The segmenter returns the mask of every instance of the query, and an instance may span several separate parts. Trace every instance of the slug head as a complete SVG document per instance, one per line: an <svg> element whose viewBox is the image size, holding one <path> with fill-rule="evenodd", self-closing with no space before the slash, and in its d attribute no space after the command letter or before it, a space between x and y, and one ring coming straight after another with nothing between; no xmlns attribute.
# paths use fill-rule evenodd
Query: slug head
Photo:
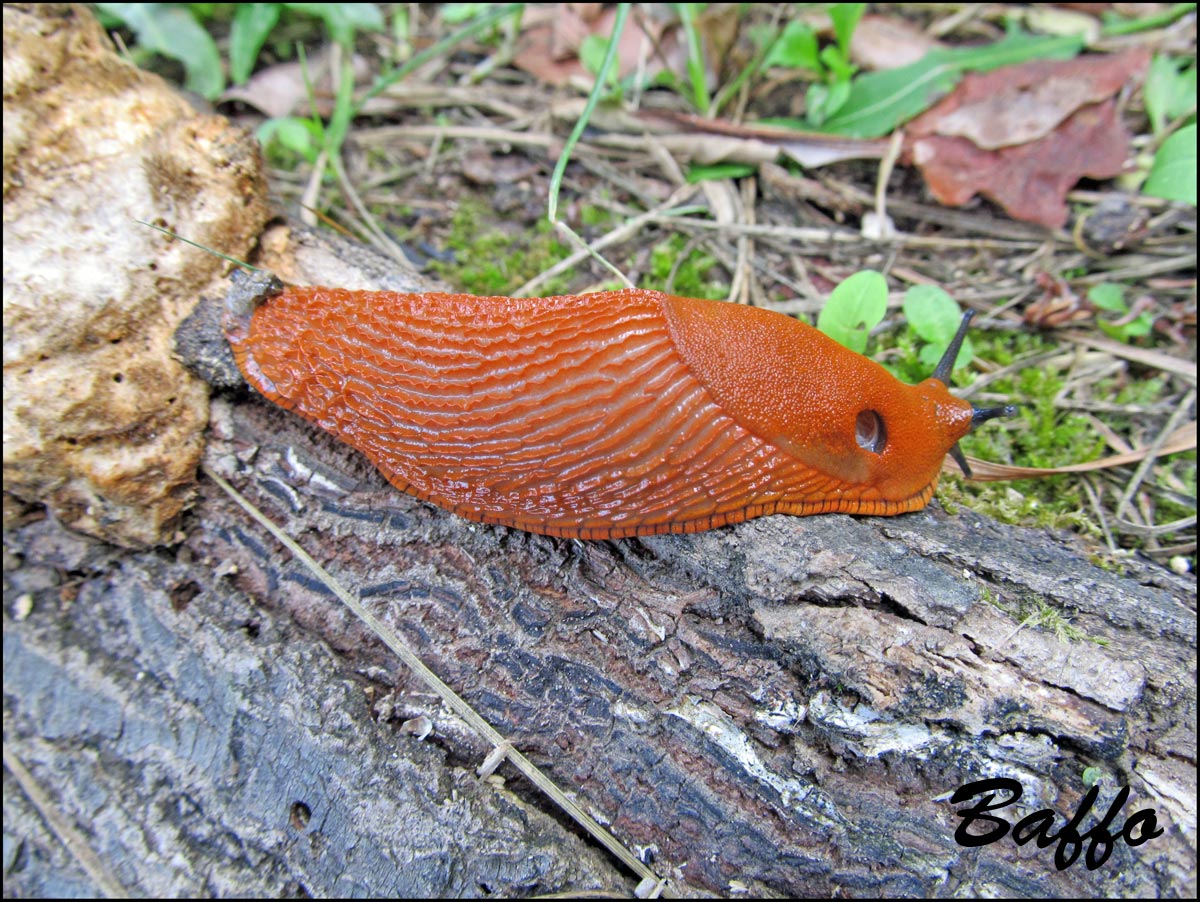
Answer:
<svg viewBox="0 0 1200 902"><path fill-rule="evenodd" d="M945 455L957 451L957 442L982 421L1015 412L1013 407L980 410L951 394L946 384L970 319L969 312L933 376L916 385L903 384L875 362L849 350L804 323L767 311L730 304L668 298L665 305L676 345L689 368L740 425L787 452L825 478L814 478L810 492L817 500L829 502L830 508L852 513L894 513L922 508L932 495Z"/></svg>

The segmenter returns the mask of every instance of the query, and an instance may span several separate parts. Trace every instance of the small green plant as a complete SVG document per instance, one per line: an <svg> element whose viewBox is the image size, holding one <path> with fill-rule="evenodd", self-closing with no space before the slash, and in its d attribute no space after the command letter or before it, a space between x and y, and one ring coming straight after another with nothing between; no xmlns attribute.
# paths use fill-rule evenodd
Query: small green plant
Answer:
<svg viewBox="0 0 1200 902"><path fill-rule="evenodd" d="M1197 77L1197 65L1195 59L1189 60L1161 55L1154 56L1149 67L1143 90L1144 102L1153 133L1161 134L1169 122L1194 110L1196 105Z"/></svg>
<svg viewBox="0 0 1200 902"><path fill-rule="evenodd" d="M292 116L267 118L256 130L256 135L269 161L284 168L292 169L290 157L301 157L311 165L316 162L319 154L323 131L320 121L315 117L308 118Z"/></svg>
<svg viewBox="0 0 1200 902"><path fill-rule="evenodd" d="M606 90L606 100L619 101L622 96L622 86L618 77L619 69L615 66L604 66L613 37L604 37L594 34L589 34L583 40L579 49L579 59L584 68L599 80L602 79Z"/></svg>
<svg viewBox="0 0 1200 902"><path fill-rule="evenodd" d="M841 109L849 98L852 80L858 68L849 59L849 44L859 20L866 9L866 3L841 3L831 5L828 11L834 30L836 43L819 48L816 34L808 24L798 19L789 22L768 51L764 65L803 69L814 72L819 79L811 84L806 95L807 121L815 127L819 127Z"/></svg>
<svg viewBox="0 0 1200 902"><path fill-rule="evenodd" d="M1143 189L1144 193L1161 198L1189 203L1194 207L1197 203L1197 125L1193 122L1168 137L1158 149Z"/></svg>
<svg viewBox="0 0 1200 902"><path fill-rule="evenodd" d="M911 330L926 343L920 348L919 357L924 373L932 372L946 352L962 321L962 312L959 306L944 289L931 285L916 285L906 291L903 303L903 310ZM953 369L969 365L974 355L971 339L966 337L960 349Z"/></svg>
<svg viewBox="0 0 1200 902"><path fill-rule="evenodd" d="M446 249L454 254L455 262L433 261L429 266L457 288L468 293L482 296L507 295L516 287L568 256L570 250L555 238L548 222L541 220L531 230L522 228L516 235L508 234L483 204L476 202L462 202L451 220L451 231L446 240ZM568 286L562 278L548 283L543 287L543 294L556 294L564 292Z"/></svg>
<svg viewBox="0 0 1200 902"><path fill-rule="evenodd" d="M1085 46L1082 36L1036 36L1014 31L995 43L978 47L944 48L931 51L915 63L895 69L866 73L848 80L848 94L831 114L830 105L837 97L825 102L821 112L827 117L818 122L810 116L801 120L784 118L763 121L796 128L866 138L889 134L899 125L921 113L955 87L967 71L985 71L1034 59L1064 59L1075 55Z"/></svg>
<svg viewBox="0 0 1200 902"><path fill-rule="evenodd" d="M205 26L229 17L228 5L205 3L180 4L166 3L97 3L105 27L126 26L136 37L135 54L157 54L177 61L184 66L185 87L211 100L216 99L225 88L226 80L217 45ZM383 27L383 16L377 4L299 3L235 3L229 23L229 74L235 84L243 84L248 80L264 44L284 12L321 19L331 39L349 47L357 30L380 31Z"/></svg>
<svg viewBox="0 0 1200 902"><path fill-rule="evenodd" d="M887 283L879 272L864 270L851 275L834 288L819 315L817 325L818 329L844 346L859 353L865 353L870 331L882 321L886 313L887 299Z"/></svg>
<svg viewBox="0 0 1200 902"><path fill-rule="evenodd" d="M1196 60L1159 55L1151 60L1143 90L1144 102L1153 133L1160 137L1175 120L1188 116L1182 127L1162 140L1149 167L1149 173L1143 186L1143 192L1156 197L1196 204L1197 133L1195 120L1197 75Z"/></svg>
<svg viewBox="0 0 1200 902"><path fill-rule="evenodd" d="M1121 286L1111 283L1101 283L1090 288L1087 294L1088 300L1100 310L1116 314L1114 319L1097 319L1097 326L1111 338L1128 343L1131 339L1149 334L1153 326L1154 318L1150 312L1143 311L1135 316L1130 316L1129 306L1124 299L1124 292Z"/></svg>
<svg viewBox="0 0 1200 902"><path fill-rule="evenodd" d="M866 353L870 331L886 316L888 291L886 281L881 274L871 271L861 271L850 276L834 289L820 313L817 325L820 330L846 347L859 353ZM903 307L910 333L922 342L917 366L902 369L915 369L923 380L935 368L958 329L963 314L957 303L941 288L926 285L912 287L906 292ZM955 363L955 368L967 366L973 358L974 354L969 337L963 344ZM905 349L912 346L902 339L900 343Z"/></svg>
<svg viewBox="0 0 1200 902"><path fill-rule="evenodd" d="M102 24L110 30L125 25L137 40L130 50L135 62L142 64L152 55L161 55L179 62L184 68L184 87L210 100L219 96L225 87L225 78L217 45L197 19L191 6L156 3L97 3L96 7Z"/></svg>
<svg viewBox="0 0 1200 902"><path fill-rule="evenodd" d="M696 3L676 3L687 48L687 61L686 65L690 89L691 101L697 110L704 115L708 114L711 103L706 79L707 67L703 52L702 43L695 24L696 14L700 5Z"/></svg>

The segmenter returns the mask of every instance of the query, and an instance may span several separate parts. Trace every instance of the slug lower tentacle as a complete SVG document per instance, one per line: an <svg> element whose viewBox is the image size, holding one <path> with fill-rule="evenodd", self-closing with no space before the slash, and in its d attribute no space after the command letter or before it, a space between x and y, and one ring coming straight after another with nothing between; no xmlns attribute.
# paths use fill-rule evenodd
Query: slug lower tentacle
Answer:
<svg viewBox="0 0 1200 902"><path fill-rule="evenodd" d="M944 457L985 413L948 392L948 369L913 387L900 382L879 366L794 319L760 309L634 290L549 298L518 298L269 287L256 310L240 304L226 315L226 332L242 374L263 394L362 451L396 487L474 520L546 534L592 539L670 532L693 532L772 513L896 514L919 509L931 499Z"/></svg>

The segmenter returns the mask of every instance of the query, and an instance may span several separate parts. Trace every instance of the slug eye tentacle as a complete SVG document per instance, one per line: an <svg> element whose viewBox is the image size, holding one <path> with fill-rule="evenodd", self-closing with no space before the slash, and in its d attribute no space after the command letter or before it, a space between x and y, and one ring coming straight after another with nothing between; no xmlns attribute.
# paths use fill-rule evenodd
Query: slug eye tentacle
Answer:
<svg viewBox="0 0 1200 902"><path fill-rule="evenodd" d="M958 444L956 442L951 448L949 452L951 456L959 466L963 473L968 478L973 478L973 473L965 457Z"/></svg>
<svg viewBox="0 0 1200 902"><path fill-rule="evenodd" d="M989 408L973 407L973 412L971 429L973 430L986 421L1003 416L1015 416L1019 411L1018 405L1011 405ZM956 443L950 449L950 454L968 478L973 478L973 474L958 444Z"/></svg>
<svg viewBox="0 0 1200 902"><path fill-rule="evenodd" d="M975 314L974 310L968 309L964 313L958 329L954 337L948 346L946 351L930 377L941 381L944 385L949 386L951 373L964 340L971 320Z"/></svg>
<svg viewBox="0 0 1200 902"><path fill-rule="evenodd" d="M982 423L994 418L1008 416L1013 416L1017 415L1019 409L1017 405L1008 404L1003 406L991 408L979 408L973 406L972 429L976 428Z"/></svg>
<svg viewBox="0 0 1200 902"><path fill-rule="evenodd" d="M969 309L964 312L958 329L930 378L937 379L944 385L949 386L951 373L964 340L971 321L975 314L974 310ZM971 429L975 429L981 424L991 419L1004 416L1015 416L1019 409L1014 405L989 408L981 408L973 406ZM971 479L974 475L957 443L948 451L966 476Z"/></svg>

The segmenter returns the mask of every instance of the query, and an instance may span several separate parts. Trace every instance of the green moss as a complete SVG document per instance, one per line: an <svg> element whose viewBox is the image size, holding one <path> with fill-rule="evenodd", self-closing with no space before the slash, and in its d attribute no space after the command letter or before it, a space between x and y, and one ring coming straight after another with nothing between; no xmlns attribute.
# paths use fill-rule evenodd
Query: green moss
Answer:
<svg viewBox="0 0 1200 902"><path fill-rule="evenodd" d="M599 231L603 231L612 227L616 219L616 215L612 210L595 205L588 204L580 209L580 221L583 228ZM607 197L607 192L602 192L602 197Z"/></svg>
<svg viewBox="0 0 1200 902"><path fill-rule="evenodd" d="M1034 629L1053 634L1059 642L1088 641L1104 647L1110 646L1110 641L1106 638L1090 636L1078 627L1057 608L1038 595L1032 593L1024 595L1012 602L1004 602L992 595L981 591L981 596L999 610L1005 613L1023 628Z"/></svg>
<svg viewBox="0 0 1200 902"><path fill-rule="evenodd" d="M450 232L445 241L446 249L454 253L454 262L433 261L430 268L457 289L467 293L479 295L505 295L569 255L571 249L556 239L548 222L540 220L532 230L523 226L502 222L489 207L469 199L460 203L452 219ZM563 294L569 290L569 275L564 275L550 280L541 287L544 295Z"/></svg>
<svg viewBox="0 0 1200 902"><path fill-rule="evenodd" d="M1000 599L990 587L986 585L980 585L979 588L980 599L986 603L1001 610L1005 610Z"/></svg>
<svg viewBox="0 0 1200 902"><path fill-rule="evenodd" d="M1094 460L1107 452L1105 444L1086 417L1056 408L1055 399L1065 384L1059 374L1040 365L1018 371L1014 377L991 383L987 394L1012 400L1019 408L1018 418L1008 418L992 422L961 440L963 453L984 460L1048 468ZM1065 476L982 484L949 477L938 493L1005 522L1056 529L1064 528L1100 536L1100 526L1092 520L1090 504L1077 477ZM1002 366L1054 347L1040 335L1022 335L980 336L976 342L977 354Z"/></svg>
<svg viewBox="0 0 1200 902"><path fill-rule="evenodd" d="M1102 531L1090 515L1090 508L1082 490L1067 477L1052 477L1042 480L1015 480L1011 482L977 483L951 476L943 479L938 488L938 500L945 508L958 504L1006 523L1052 529L1065 529L1099 537Z"/></svg>
<svg viewBox="0 0 1200 902"><path fill-rule="evenodd" d="M687 244L687 240L683 235L675 234L660 242L651 249L650 269L640 287L665 291L681 296L714 299L721 299L727 296L730 285L720 277L723 271L717 268L717 261L711 256L694 247L682 261L678 262ZM674 280L670 279L674 271Z"/></svg>
<svg viewBox="0 0 1200 902"><path fill-rule="evenodd" d="M1126 573L1126 568L1123 562L1110 554L1100 552L1096 552L1089 555L1089 561L1099 568L1115 574L1122 577Z"/></svg>
<svg viewBox="0 0 1200 902"><path fill-rule="evenodd" d="M1133 405L1149 405L1158 401L1161 397L1165 384L1165 379L1161 377L1153 377L1138 381L1107 379L1097 381L1095 390L1097 395L1103 397L1112 397L1115 403Z"/></svg>
<svg viewBox="0 0 1200 902"><path fill-rule="evenodd" d="M919 339L910 329L903 329L897 331L891 339L889 349L880 348L876 350L874 359L881 363L897 378L909 384L916 384L929 377L930 373L927 366L920 360Z"/></svg>
<svg viewBox="0 0 1200 902"><path fill-rule="evenodd" d="M1056 608L1039 596L1032 595L1022 598L1018 603L1018 614L1023 624L1032 626L1042 631L1054 634L1060 642L1079 641L1089 641L1102 646L1109 646L1109 640L1102 638L1089 636L1075 625Z"/></svg>

